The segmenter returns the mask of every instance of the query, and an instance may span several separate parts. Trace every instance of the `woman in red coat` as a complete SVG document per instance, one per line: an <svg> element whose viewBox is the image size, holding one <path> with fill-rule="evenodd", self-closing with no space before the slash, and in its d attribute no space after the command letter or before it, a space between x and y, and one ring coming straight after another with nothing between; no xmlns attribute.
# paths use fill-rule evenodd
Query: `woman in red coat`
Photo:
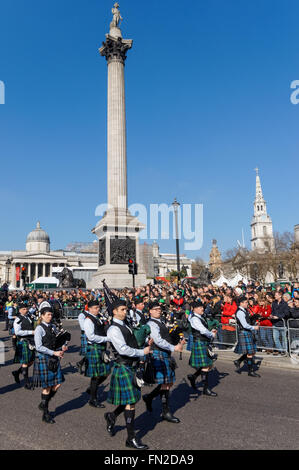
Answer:
<svg viewBox="0 0 299 470"><path fill-rule="evenodd" d="M222 330L222 341L224 345L228 345L232 347L236 341L236 337L235 318L235 314L237 310L237 305L230 295L224 295L224 303L222 307L222 314L221 318Z"/></svg>
<svg viewBox="0 0 299 470"><path fill-rule="evenodd" d="M260 339L261 346L265 348L268 355L272 352L273 344L272 327L272 323L269 317L271 316L272 311L271 304L267 301L265 297L260 297L258 304L259 304L259 315L261 316L260 321L260 327L259 331Z"/></svg>

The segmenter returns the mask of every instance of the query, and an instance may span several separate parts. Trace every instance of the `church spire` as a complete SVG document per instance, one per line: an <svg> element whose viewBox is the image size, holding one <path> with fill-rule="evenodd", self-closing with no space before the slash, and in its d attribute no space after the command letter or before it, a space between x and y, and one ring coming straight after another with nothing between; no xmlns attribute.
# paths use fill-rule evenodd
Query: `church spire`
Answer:
<svg viewBox="0 0 299 470"><path fill-rule="evenodd" d="M257 168L255 169L256 173L256 192L254 204L254 216L267 215L267 211L265 199L264 200L262 189L259 173L259 169Z"/></svg>
<svg viewBox="0 0 299 470"><path fill-rule="evenodd" d="M261 183L259 174L259 170L260 169L256 168L256 193L254 203L254 215L251 224L251 230L252 234L251 241L251 245L253 250L265 251L275 251L275 246L273 234L273 228L271 219L267 212L266 202L263 195Z"/></svg>

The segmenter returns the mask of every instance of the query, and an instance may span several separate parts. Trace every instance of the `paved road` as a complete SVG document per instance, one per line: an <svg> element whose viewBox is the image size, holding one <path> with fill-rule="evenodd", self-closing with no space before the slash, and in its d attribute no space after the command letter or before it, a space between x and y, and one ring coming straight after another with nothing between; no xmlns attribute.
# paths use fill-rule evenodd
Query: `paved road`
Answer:
<svg viewBox="0 0 299 470"><path fill-rule="evenodd" d="M143 401L138 402L136 425L139 437L154 450L232 449L299 449L299 413L298 372L279 370L261 367L261 379L249 378L245 372L240 376L236 374L230 363L217 361L216 368L213 373L213 381L219 396L215 399L206 397L190 389L184 378L191 370L188 365L189 354L185 353L182 361L178 361L177 378L171 397L172 409L182 422L177 425L160 421L160 402L159 397L154 403L154 410L152 414L146 412ZM13 353L10 340L0 324L0 339L4 340L7 349L6 358L6 365L0 368L0 394L1 414L0 449L58 449L79 450L84 449L125 450L126 433L123 415L118 419L116 436L112 438L107 435L105 429L104 410L95 410L87 405L88 396L85 392L89 382L87 378L78 374L75 364L78 359L79 343L79 330L74 322L66 322L73 335L70 351L65 357L62 364L66 380L58 394L51 403L50 410L55 412L56 425L48 425L41 422L41 413L37 408L40 398L40 389L28 391L14 383L11 373L17 366L12 363ZM106 397L109 385L108 381L100 390ZM114 409L111 405L105 404L108 410Z"/></svg>

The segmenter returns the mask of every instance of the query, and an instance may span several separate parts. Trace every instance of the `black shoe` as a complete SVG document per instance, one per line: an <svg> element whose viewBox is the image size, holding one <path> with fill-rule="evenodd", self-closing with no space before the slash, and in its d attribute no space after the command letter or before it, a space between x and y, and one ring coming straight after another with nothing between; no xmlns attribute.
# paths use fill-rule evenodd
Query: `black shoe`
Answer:
<svg viewBox="0 0 299 470"><path fill-rule="evenodd" d="M45 409L45 406L43 402L40 402L39 406L38 404L38 409L42 411L46 410Z"/></svg>
<svg viewBox="0 0 299 470"><path fill-rule="evenodd" d="M106 413L105 412L104 417L107 423L107 430L108 434L112 437L115 435L115 431L114 427L115 425L115 418L113 414L114 413Z"/></svg>
<svg viewBox="0 0 299 470"><path fill-rule="evenodd" d="M146 407L147 411L151 412L153 411L152 406L152 399L148 396L150 395L145 395L142 397L146 405Z"/></svg>
<svg viewBox="0 0 299 470"><path fill-rule="evenodd" d="M101 403L96 400L91 400L88 402L90 406L97 408L105 408L105 405Z"/></svg>
<svg viewBox="0 0 299 470"><path fill-rule="evenodd" d="M79 362L77 362L76 365L78 368L80 374L82 375L83 373L82 369L83 365Z"/></svg>
<svg viewBox="0 0 299 470"><path fill-rule="evenodd" d="M187 376L187 377L190 382L192 388L197 391L196 384L196 380L194 376L194 375L191 374Z"/></svg>
<svg viewBox="0 0 299 470"><path fill-rule="evenodd" d="M203 390L203 395L209 396L212 397L217 397L218 395L217 393L212 391L208 388L207 388Z"/></svg>
<svg viewBox="0 0 299 470"><path fill-rule="evenodd" d="M55 421L49 413L44 413L42 419L42 421L48 424L54 424L55 422Z"/></svg>
<svg viewBox="0 0 299 470"><path fill-rule="evenodd" d="M90 387L87 388L85 393L89 394L90 396L91 392Z"/></svg>
<svg viewBox="0 0 299 470"><path fill-rule="evenodd" d="M167 412L162 414L162 419L172 423L180 423L180 420L176 417L174 417L170 411Z"/></svg>
<svg viewBox="0 0 299 470"><path fill-rule="evenodd" d="M32 390L32 384L29 382L28 382L24 384L24 388L28 390Z"/></svg>
<svg viewBox="0 0 299 470"><path fill-rule="evenodd" d="M19 384L20 382L19 376L19 372L17 371L13 371L12 374L15 380L15 382Z"/></svg>
<svg viewBox="0 0 299 470"><path fill-rule="evenodd" d="M126 447L133 448L140 450L145 450L149 449L149 447L141 442L136 440L138 439L134 438L130 440L128 438L126 441Z"/></svg>
<svg viewBox="0 0 299 470"><path fill-rule="evenodd" d="M241 365L239 361L237 360L233 361L233 362L236 368L236 372L240 374L241 372Z"/></svg>
<svg viewBox="0 0 299 470"><path fill-rule="evenodd" d="M248 376L252 377L256 377L260 378L261 376L255 372L253 371L249 371L248 374Z"/></svg>

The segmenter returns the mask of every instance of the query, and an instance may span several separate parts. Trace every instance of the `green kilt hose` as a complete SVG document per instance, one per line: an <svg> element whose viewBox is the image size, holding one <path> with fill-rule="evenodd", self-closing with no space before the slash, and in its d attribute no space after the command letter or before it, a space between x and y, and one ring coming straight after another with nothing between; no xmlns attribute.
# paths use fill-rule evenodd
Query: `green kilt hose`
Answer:
<svg viewBox="0 0 299 470"><path fill-rule="evenodd" d="M86 356L87 352L87 348L88 344L87 343L87 339L85 333L83 333L85 332L81 333L81 343L80 356Z"/></svg>
<svg viewBox="0 0 299 470"><path fill-rule="evenodd" d="M49 371L48 366L49 360L51 356L47 355L48 354L37 353L34 364L33 375L33 387L39 387L46 388L55 386L64 382L65 381L64 376L61 369L60 361L58 361L58 367L57 372L53 373L54 372Z"/></svg>
<svg viewBox="0 0 299 470"><path fill-rule="evenodd" d="M91 345L87 344L86 358L87 362L87 367L85 372L85 376L92 378L93 377L106 376L110 374L112 366L112 363L105 364L102 360L102 354L106 349L105 342L103 345L95 343Z"/></svg>
<svg viewBox="0 0 299 470"><path fill-rule="evenodd" d="M194 368L197 369L202 368L209 367L213 365L213 360L209 357L208 352L208 347L209 343L207 342L202 341L198 340L194 341L189 361L189 365Z"/></svg>
<svg viewBox="0 0 299 470"><path fill-rule="evenodd" d="M166 352L154 349L152 353L152 361L155 373L155 383L160 384L167 384L174 383L176 379L174 370L171 368L170 361L170 355Z"/></svg>
<svg viewBox="0 0 299 470"><path fill-rule="evenodd" d="M244 330L240 330L242 331L238 331L238 343L234 351L237 354L247 354L252 355L256 353L257 349L254 336L252 332L250 331Z"/></svg>
<svg viewBox="0 0 299 470"><path fill-rule="evenodd" d="M16 345L16 349L14 359L14 363L27 364L28 364L34 361L35 355L35 351L30 350L28 341L24 340L17 340Z"/></svg>
<svg viewBox="0 0 299 470"><path fill-rule="evenodd" d="M110 389L108 395L107 402L117 406L120 405L124 405L133 404L139 401L141 397L141 391L134 384L134 377L135 371L134 367L127 365L115 363L112 373L110 383Z"/></svg>

